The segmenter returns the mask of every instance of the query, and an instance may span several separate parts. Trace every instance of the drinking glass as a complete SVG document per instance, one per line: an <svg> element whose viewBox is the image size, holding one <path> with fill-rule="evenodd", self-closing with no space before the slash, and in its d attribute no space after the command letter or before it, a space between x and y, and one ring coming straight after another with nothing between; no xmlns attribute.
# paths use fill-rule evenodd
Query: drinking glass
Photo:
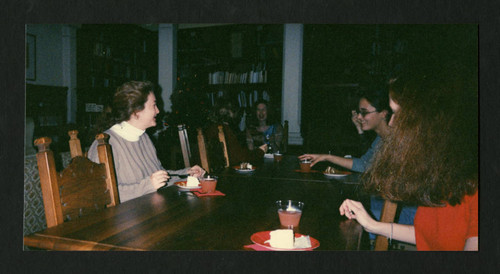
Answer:
<svg viewBox="0 0 500 274"><path fill-rule="evenodd" d="M300 201L290 200L277 200L276 203L278 210L278 214L280 221L281 227L291 229L298 227L302 213L304 203Z"/></svg>

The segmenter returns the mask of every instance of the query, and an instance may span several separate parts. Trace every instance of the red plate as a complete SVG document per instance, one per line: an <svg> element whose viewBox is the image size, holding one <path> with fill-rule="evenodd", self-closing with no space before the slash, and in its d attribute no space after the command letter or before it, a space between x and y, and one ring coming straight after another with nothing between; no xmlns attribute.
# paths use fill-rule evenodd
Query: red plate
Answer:
<svg viewBox="0 0 500 274"><path fill-rule="evenodd" d="M186 186L187 182L188 181L177 181L179 182L175 182L174 185L178 186L179 188L186 189L197 189L202 187L199 185L195 187L188 187Z"/></svg>
<svg viewBox="0 0 500 274"><path fill-rule="evenodd" d="M269 243L264 242L270 239L270 232L272 231L262 231L260 232L254 233L251 237L251 241L256 244L260 245L273 250L296 251L313 249L318 248L320 244L319 241L314 238L310 236L309 236L311 244L311 248L291 248L293 249L279 248L271 247ZM294 237L299 238L297 237L306 236L299 233L295 233Z"/></svg>

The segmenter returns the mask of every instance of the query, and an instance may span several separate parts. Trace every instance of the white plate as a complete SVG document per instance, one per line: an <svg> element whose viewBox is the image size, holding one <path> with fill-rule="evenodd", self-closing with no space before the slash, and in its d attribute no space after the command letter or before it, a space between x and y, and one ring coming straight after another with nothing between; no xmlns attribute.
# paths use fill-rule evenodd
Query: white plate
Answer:
<svg viewBox="0 0 500 274"><path fill-rule="evenodd" d="M256 169L234 169L238 172L247 173L248 172L252 172Z"/></svg>
<svg viewBox="0 0 500 274"><path fill-rule="evenodd" d="M240 169L240 166L233 166L233 169L237 171L238 172L246 173L248 172L252 172L257 168L254 166L252 166L252 169Z"/></svg>
<svg viewBox="0 0 500 274"><path fill-rule="evenodd" d="M182 189L189 189L187 190L194 189L198 189L202 187L200 186L194 186L196 187L188 186L184 186L180 184L184 183L185 185L186 181L178 181L180 182L176 182L173 184Z"/></svg>
<svg viewBox="0 0 500 274"><path fill-rule="evenodd" d="M264 158L274 158L274 154L269 153L265 153L267 154L264 154Z"/></svg>
<svg viewBox="0 0 500 274"><path fill-rule="evenodd" d="M348 175L351 175L349 174L342 174L336 173L332 174L328 173L323 173L325 176L330 177L344 177Z"/></svg>

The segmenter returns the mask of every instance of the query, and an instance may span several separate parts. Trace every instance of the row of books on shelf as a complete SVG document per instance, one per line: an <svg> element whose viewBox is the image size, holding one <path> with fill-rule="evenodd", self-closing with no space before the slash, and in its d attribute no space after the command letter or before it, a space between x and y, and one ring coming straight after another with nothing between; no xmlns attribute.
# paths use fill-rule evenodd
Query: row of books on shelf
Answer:
<svg viewBox="0 0 500 274"><path fill-rule="evenodd" d="M267 83L267 70L261 70L259 71L253 71L241 73L231 72L225 71L218 71L209 73L208 78L208 82L210 85L223 84L237 84L260 83Z"/></svg>
<svg viewBox="0 0 500 274"><path fill-rule="evenodd" d="M272 100L271 99L269 94L266 90L262 90L244 91L243 90L235 94L230 92L231 96L236 96L238 100L239 108L248 108L253 106L255 102L262 99L268 101ZM214 106L217 99L218 98L226 96L227 91L222 91L206 93L207 98L210 105Z"/></svg>

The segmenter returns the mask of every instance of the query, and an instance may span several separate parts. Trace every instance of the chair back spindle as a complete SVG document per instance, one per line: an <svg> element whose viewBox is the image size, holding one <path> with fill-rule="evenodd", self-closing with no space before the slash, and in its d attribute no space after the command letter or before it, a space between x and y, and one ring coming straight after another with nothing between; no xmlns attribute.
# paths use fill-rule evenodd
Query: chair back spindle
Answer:
<svg viewBox="0 0 500 274"><path fill-rule="evenodd" d="M109 134L101 133L96 136L96 140L98 141L98 150L99 162L105 165L106 179L106 186L109 191L109 194L111 198L110 203L106 205L108 207L117 205L119 202L117 183L111 147L108 142L109 138Z"/></svg>
<svg viewBox="0 0 500 274"><path fill-rule="evenodd" d="M51 227L64 222L63 218L59 193L58 176L55 168L55 164L53 152L50 150L51 138L47 137L43 137L35 140L34 144L38 147L38 152L36 155L41 187L46 219L47 223L47 227Z"/></svg>
<svg viewBox="0 0 500 274"><path fill-rule="evenodd" d="M282 149L282 153L286 153L288 149L288 145L289 131L289 124L288 120L285 120L284 123L283 128L283 132Z"/></svg>
<svg viewBox="0 0 500 274"><path fill-rule="evenodd" d="M191 166L190 160L191 158L191 154L188 136L187 131L185 125L178 125L178 130L180 143L183 156L183 158L184 164L186 168Z"/></svg>
<svg viewBox="0 0 500 274"><path fill-rule="evenodd" d="M225 167L229 167L230 165L229 157L228 154L228 150L222 124L218 126L218 131L219 141L222 143L224 156L225 160Z"/></svg>
<svg viewBox="0 0 500 274"><path fill-rule="evenodd" d="M384 200L384 204L381 212L380 219L381 222L390 223L394 222L395 217L397 208L397 203L392 202L388 200ZM388 246L389 246L387 237L381 236L382 235L377 235L376 237L374 250L379 251L384 251L388 250Z"/></svg>
<svg viewBox="0 0 500 274"><path fill-rule="evenodd" d="M76 130L71 130L67 132L70 137L69 144L70 148L71 158L73 158L77 156L83 156L80 139L78 137L78 131Z"/></svg>
<svg viewBox="0 0 500 274"><path fill-rule="evenodd" d="M204 135L203 136L203 132L201 128L198 128L197 131L197 138L199 151L201 164L202 168L206 170L207 172L211 172L210 171L208 160L208 157L207 148Z"/></svg>

